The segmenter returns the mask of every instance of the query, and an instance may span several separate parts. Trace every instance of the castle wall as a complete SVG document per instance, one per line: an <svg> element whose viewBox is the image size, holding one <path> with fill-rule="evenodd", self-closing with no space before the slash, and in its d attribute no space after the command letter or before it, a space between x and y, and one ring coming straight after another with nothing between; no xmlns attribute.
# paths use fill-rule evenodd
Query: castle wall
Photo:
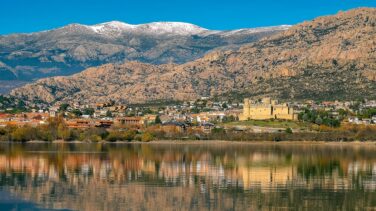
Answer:
<svg viewBox="0 0 376 211"><path fill-rule="evenodd" d="M244 103L243 114L239 116L239 119L243 121L246 120L250 119L259 120L278 119L291 120L296 120L298 115L294 115L294 111L292 107L291 109L287 104L280 104L278 105L276 100L272 100L269 98L266 98L262 99L262 104L252 104L250 100L245 98Z"/></svg>

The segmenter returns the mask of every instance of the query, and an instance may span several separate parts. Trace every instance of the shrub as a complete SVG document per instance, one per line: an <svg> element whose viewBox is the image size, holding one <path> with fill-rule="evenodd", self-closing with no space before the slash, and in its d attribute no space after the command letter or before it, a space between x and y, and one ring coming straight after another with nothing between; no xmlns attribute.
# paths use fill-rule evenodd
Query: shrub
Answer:
<svg viewBox="0 0 376 211"><path fill-rule="evenodd" d="M91 128L87 130L86 130L83 136L86 137L99 136L102 140L106 139L106 138L109 134L109 133L106 129L102 128Z"/></svg>
<svg viewBox="0 0 376 211"><path fill-rule="evenodd" d="M90 137L90 141L94 142L98 142L102 141L102 138L98 135L93 135Z"/></svg>
<svg viewBox="0 0 376 211"><path fill-rule="evenodd" d="M114 131L110 132L106 139L106 140L110 142L121 141L123 140L123 137L121 133L117 131Z"/></svg>
<svg viewBox="0 0 376 211"><path fill-rule="evenodd" d="M286 128L285 132L289 134L292 134L293 132L291 128Z"/></svg>
<svg viewBox="0 0 376 211"><path fill-rule="evenodd" d="M218 133L223 134L226 132L224 128L216 127L212 129L211 132L211 133L215 133L213 134L217 133L218 135Z"/></svg>
<svg viewBox="0 0 376 211"><path fill-rule="evenodd" d="M134 139L137 141L142 141L142 135L138 134L137 134Z"/></svg>
<svg viewBox="0 0 376 211"><path fill-rule="evenodd" d="M152 134L148 132L146 132L142 134L141 139L142 142L149 142L153 140L154 138Z"/></svg>
<svg viewBox="0 0 376 211"><path fill-rule="evenodd" d="M135 138L136 134L136 131L132 130L127 130L129 131L124 132L123 137L124 140L131 141Z"/></svg>
<svg viewBox="0 0 376 211"><path fill-rule="evenodd" d="M37 132L36 129L29 126L25 126L17 128L11 133L11 135L13 141L24 142L36 139L37 138L36 136Z"/></svg>
<svg viewBox="0 0 376 211"><path fill-rule="evenodd" d="M50 142L54 140L53 133L52 135L51 131L47 130L43 130L39 129L38 138L43 141L48 141Z"/></svg>

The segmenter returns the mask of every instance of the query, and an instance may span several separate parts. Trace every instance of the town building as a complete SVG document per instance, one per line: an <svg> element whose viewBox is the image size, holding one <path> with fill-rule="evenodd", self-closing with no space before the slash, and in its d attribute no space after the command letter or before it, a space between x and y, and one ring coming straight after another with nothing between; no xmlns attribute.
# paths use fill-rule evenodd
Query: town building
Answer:
<svg viewBox="0 0 376 211"><path fill-rule="evenodd" d="M294 113L294 109L287 104L278 104L277 100L273 100L270 98L263 98L260 102L251 100L246 98L245 100L244 98L243 112L240 116L239 114L239 120L243 121L248 119L257 120L277 119L286 120L297 120L298 115Z"/></svg>
<svg viewBox="0 0 376 211"><path fill-rule="evenodd" d="M139 127L144 126L144 119L142 117L136 116L138 117L120 117L115 119L115 125L120 126L130 126Z"/></svg>

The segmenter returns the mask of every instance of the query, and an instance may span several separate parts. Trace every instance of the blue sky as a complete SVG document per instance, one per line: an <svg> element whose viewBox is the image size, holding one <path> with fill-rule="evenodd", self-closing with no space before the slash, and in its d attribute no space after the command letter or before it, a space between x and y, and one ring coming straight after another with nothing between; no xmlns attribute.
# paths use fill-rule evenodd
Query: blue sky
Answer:
<svg viewBox="0 0 376 211"><path fill-rule="evenodd" d="M228 29L246 28L287 24L295 24L306 20L310 20L318 16L334 14L341 10L346 10L359 7L376 7L376 0L0 0L0 34L6 34L22 32L32 32L60 27L71 23L94 24L113 20L117 20L133 24L144 23L158 21L175 21L188 22L199 25L206 28L223 30Z"/></svg>

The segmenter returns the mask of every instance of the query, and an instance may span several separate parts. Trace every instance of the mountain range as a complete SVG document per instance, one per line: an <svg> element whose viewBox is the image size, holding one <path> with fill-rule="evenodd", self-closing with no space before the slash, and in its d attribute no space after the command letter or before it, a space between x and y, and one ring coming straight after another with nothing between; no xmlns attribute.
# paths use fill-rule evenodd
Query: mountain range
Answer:
<svg viewBox="0 0 376 211"><path fill-rule="evenodd" d="M7 80L30 81L41 78L54 76L69 75L79 72L89 67L110 63L122 63L126 61L137 61L155 64L176 63L181 64L201 57L208 52L219 48L234 49L242 44L257 41L266 36L288 29L290 26L283 26L227 31L215 31L202 28L193 24L174 22L158 22L146 24L132 25L115 21L90 26L78 24L73 24L57 29L27 34L14 34L0 37L0 80Z"/></svg>
<svg viewBox="0 0 376 211"><path fill-rule="evenodd" d="M212 51L201 58L182 64L163 64L159 65L137 62L111 63L98 67L90 68L80 73L71 76L42 79L12 91L12 95L29 101L49 103L78 101L86 103L91 103L100 101L113 100L128 103L141 103L150 101L169 100L183 100L194 99L204 96L231 96L235 95L250 96L268 96L283 99L354 99L366 97L376 99L376 8L361 8L329 16L321 17L293 26L289 29L249 44L244 45L237 49Z"/></svg>

